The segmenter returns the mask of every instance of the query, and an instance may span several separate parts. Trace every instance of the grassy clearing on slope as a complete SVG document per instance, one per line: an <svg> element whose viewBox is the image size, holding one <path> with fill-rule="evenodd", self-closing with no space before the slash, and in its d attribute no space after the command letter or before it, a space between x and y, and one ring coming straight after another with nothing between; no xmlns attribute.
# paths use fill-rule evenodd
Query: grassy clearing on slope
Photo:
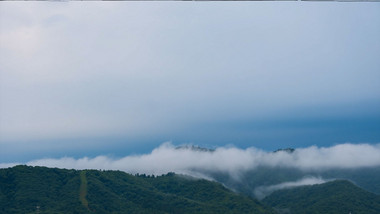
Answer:
<svg viewBox="0 0 380 214"><path fill-rule="evenodd" d="M88 202L86 198L87 192L87 186L86 171L84 170L80 172L80 179L81 181L79 193L79 200L81 201L82 205L88 209Z"/></svg>

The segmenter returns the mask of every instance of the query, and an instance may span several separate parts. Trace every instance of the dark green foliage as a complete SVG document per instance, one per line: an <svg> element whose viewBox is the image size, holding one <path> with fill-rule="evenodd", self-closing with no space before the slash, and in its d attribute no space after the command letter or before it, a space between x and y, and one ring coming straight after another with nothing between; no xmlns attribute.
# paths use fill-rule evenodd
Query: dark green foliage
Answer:
<svg viewBox="0 0 380 214"><path fill-rule="evenodd" d="M9 169L0 169L0 213L37 213L36 206L40 206L39 213L46 213L146 213L262 213L274 213L255 199L233 193L218 183L194 178L176 175L172 173L162 176L152 176L144 175L134 176L118 171L106 171L88 170L82 171L41 167L17 166Z"/></svg>
<svg viewBox="0 0 380 214"><path fill-rule="evenodd" d="M255 188L261 186L268 186L290 181L295 181L304 177L305 173L299 170L293 168L259 167L256 169L244 172L240 174L238 179L237 179L226 173L211 173L207 175L224 184L228 187L255 198L254 192Z"/></svg>
<svg viewBox="0 0 380 214"><path fill-rule="evenodd" d="M10 169L0 169L0 213L36 213L36 206L40 206L40 213L79 213L84 210L85 210L79 201L77 194L80 182L78 171L71 170L51 169L43 167L37 167L17 166Z"/></svg>
<svg viewBox="0 0 380 214"><path fill-rule="evenodd" d="M175 175L174 173L168 173L167 175L154 177L145 175L134 176L118 171L110 171L102 172L92 170L87 171L89 208L104 213L125 213L126 211L132 213L272 213L257 201L247 197L235 194L218 183Z"/></svg>
<svg viewBox="0 0 380 214"><path fill-rule="evenodd" d="M376 214L380 213L380 196L366 191L345 180L338 180L318 185L306 186L276 191L264 199L263 202L276 208L281 213L304 214L304 213L313 214L347 214L351 212L353 214Z"/></svg>
<svg viewBox="0 0 380 214"><path fill-rule="evenodd" d="M296 169L291 167L258 167L258 168L248 171L239 174L239 179L235 179L227 173L214 173L202 172L206 175L215 179L215 180L224 184L228 187L236 190L250 196L255 197L254 192L255 188L261 186L266 186L278 184L285 182L296 181L306 177L320 177L324 179L340 179L351 180L357 185L368 191L378 194L380 194L380 167L372 167L353 169L349 169L317 170L308 170L310 171Z"/></svg>
<svg viewBox="0 0 380 214"><path fill-rule="evenodd" d="M328 170L319 174L325 178L335 178L349 180L353 181L358 186L363 188L368 191L380 195L380 167L362 167L364 168L352 169L346 169Z"/></svg>

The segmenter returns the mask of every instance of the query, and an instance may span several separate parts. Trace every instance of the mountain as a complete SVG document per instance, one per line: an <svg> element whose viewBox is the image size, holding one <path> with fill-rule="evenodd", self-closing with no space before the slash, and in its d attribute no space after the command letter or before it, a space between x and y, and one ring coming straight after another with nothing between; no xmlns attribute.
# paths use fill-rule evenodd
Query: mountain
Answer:
<svg viewBox="0 0 380 214"><path fill-rule="evenodd" d="M191 175L198 176L202 176L206 178L210 178L218 182L235 191L260 199L262 195L258 196L256 190L267 186L278 185L285 182L295 182L310 177L319 178L323 180L350 180L360 187L370 192L380 195L380 166L370 167L348 168L316 168L302 169L290 166L265 166L260 164L256 167L242 169L233 171L229 170L207 169L200 167L196 167L186 170ZM188 150L211 155L215 154L216 150L209 149L190 145L176 147L177 150ZM296 153L296 149L292 148L286 148L273 151L273 154L279 153L288 154Z"/></svg>
<svg viewBox="0 0 380 214"><path fill-rule="evenodd" d="M346 180L338 180L321 184L299 187L288 189L279 190L266 197L262 202L277 209L278 213L301 214L307 213L312 214L376 214L380 213L380 196L366 191L358 187L352 183Z"/></svg>
<svg viewBox="0 0 380 214"><path fill-rule="evenodd" d="M380 167L372 167L353 169L329 169L312 171L312 170L307 171L289 167L257 167L257 168L245 171L240 173L238 179L227 173L223 173L202 171L202 173L211 178L238 192L240 192L253 197L258 197L255 194L255 190L264 186L268 186L280 184L286 182L293 182L308 177L314 177L329 180L337 179L344 180L350 180L360 187L368 191L376 194L380 194Z"/></svg>
<svg viewBox="0 0 380 214"><path fill-rule="evenodd" d="M214 151L216 150L207 148L191 145L180 145L182 146L178 146L174 149L179 150L188 150L200 152L216 152Z"/></svg>
<svg viewBox="0 0 380 214"><path fill-rule="evenodd" d="M17 166L12 168L0 169L0 213L79 213L158 213L273 213L272 209L251 198L233 192L218 183L186 176L177 175L172 173L160 176L132 175L119 171L73 170L41 167Z"/></svg>
<svg viewBox="0 0 380 214"><path fill-rule="evenodd" d="M323 184L297 187L275 191L261 201L231 191L219 183L172 173L160 176L153 176L142 174L131 175L120 171L72 170L42 167L18 166L12 168L0 169L0 213L8 214L17 213L70 213L74 214L101 213L153 213L157 214L172 213L278 213L298 214L305 213L311 214L360 213L372 214L380 213L380 196L362 189L347 180L337 180ZM270 177L270 171L261 170L262 174L255 177L267 176L268 183L275 183L288 179L288 172L282 172L285 177L279 176Z"/></svg>
<svg viewBox="0 0 380 214"><path fill-rule="evenodd" d="M287 148L283 149L278 149L274 151L274 153L281 152L281 151L289 153L292 153L296 150L293 148Z"/></svg>

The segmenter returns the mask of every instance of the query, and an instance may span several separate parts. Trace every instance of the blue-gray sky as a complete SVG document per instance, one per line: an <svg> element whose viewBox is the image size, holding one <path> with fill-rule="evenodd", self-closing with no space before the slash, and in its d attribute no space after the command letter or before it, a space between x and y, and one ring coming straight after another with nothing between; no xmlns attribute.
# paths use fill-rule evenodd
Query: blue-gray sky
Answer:
<svg viewBox="0 0 380 214"><path fill-rule="evenodd" d="M231 144L244 148L252 146L269 150L286 147L327 146L346 142L359 143L379 143L380 137L380 3L289 2L54 2L0 2L0 162L26 161L37 158L71 156L76 157L104 155L118 156L149 151L165 141L171 141L175 144L190 143L211 147Z"/></svg>

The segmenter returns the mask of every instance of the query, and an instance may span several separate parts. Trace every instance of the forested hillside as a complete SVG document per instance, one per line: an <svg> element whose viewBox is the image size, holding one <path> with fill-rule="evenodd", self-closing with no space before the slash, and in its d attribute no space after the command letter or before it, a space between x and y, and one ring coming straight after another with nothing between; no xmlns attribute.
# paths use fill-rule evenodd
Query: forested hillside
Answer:
<svg viewBox="0 0 380 214"><path fill-rule="evenodd" d="M224 184L228 187L236 190L250 196L255 197L254 191L257 187L274 185L286 182L296 181L306 177L319 177L328 180L334 179L351 180L358 186L368 191L380 195L380 167L372 167L353 169L339 169L307 171L294 168L276 167L258 167L258 168L244 172L239 174L239 180L226 173L217 173L201 171L206 175L215 179L215 180Z"/></svg>
<svg viewBox="0 0 380 214"><path fill-rule="evenodd" d="M132 175L119 171L81 170L72 170L41 167L17 166L12 168L0 169L0 213L8 214L17 213L75 213L79 214L96 213L188 213L256 213L327 214L350 213L375 214L380 213L380 196L366 191L348 181L340 180L329 182L324 184L305 186L275 191L261 202L251 197L232 192L219 183L172 173L160 176L138 175ZM267 181L279 178L270 178L270 174Z"/></svg>
<svg viewBox="0 0 380 214"><path fill-rule="evenodd" d="M380 196L366 191L358 187L349 181L343 180L335 180L337 181L328 182L323 184L299 187L295 188L280 190L273 193L264 199L263 202L275 208L280 213L303 214L350 214L348 213L357 214L376 214L380 213Z"/></svg>
<svg viewBox="0 0 380 214"><path fill-rule="evenodd" d="M120 213L273 213L273 211L256 200L249 197L237 194L225 188L219 183L177 175L171 173L161 176L132 175L119 171L74 170L40 167L18 166L7 169L0 169L0 213Z"/></svg>

